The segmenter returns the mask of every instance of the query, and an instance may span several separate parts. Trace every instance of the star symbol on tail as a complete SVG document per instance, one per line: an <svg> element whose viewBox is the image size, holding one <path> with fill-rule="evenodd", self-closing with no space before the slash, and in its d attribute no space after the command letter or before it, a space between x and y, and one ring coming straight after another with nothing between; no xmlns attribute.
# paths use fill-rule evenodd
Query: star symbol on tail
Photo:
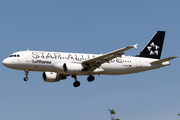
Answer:
<svg viewBox="0 0 180 120"><path fill-rule="evenodd" d="M159 46L154 44L154 42L152 42L149 47L148 45L147 48L150 52L150 55L158 55L158 50L160 47Z"/></svg>

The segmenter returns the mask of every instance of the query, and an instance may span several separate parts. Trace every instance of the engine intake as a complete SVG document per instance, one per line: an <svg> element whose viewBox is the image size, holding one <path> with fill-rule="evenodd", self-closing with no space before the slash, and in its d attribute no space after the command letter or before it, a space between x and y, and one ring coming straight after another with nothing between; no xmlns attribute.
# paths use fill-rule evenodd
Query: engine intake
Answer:
<svg viewBox="0 0 180 120"><path fill-rule="evenodd" d="M43 72L43 75L42 75L45 82L58 82L58 81L68 78L64 75L53 72Z"/></svg>

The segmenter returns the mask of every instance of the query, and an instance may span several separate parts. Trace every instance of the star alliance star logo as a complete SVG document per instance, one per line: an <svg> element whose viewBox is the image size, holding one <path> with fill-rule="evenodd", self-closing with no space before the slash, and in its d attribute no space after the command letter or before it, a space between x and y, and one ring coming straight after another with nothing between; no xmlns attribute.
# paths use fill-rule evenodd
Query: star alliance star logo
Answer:
<svg viewBox="0 0 180 120"><path fill-rule="evenodd" d="M152 42L150 46L147 46L147 48L150 52L150 55L158 55L158 52L159 46L154 44L154 42Z"/></svg>

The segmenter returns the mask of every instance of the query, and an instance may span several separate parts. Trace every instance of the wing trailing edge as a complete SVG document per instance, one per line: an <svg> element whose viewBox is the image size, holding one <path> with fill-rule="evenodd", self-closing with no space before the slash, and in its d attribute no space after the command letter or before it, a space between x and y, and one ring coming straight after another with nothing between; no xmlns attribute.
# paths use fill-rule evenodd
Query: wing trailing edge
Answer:
<svg viewBox="0 0 180 120"><path fill-rule="evenodd" d="M99 63L97 64L102 64L111 60L115 58L124 54L124 52L132 48L137 48L137 45L139 44L134 44L136 45L129 46L116 50L115 51L104 54L95 58L90 59L85 61L83 61L83 63L94 64Z"/></svg>

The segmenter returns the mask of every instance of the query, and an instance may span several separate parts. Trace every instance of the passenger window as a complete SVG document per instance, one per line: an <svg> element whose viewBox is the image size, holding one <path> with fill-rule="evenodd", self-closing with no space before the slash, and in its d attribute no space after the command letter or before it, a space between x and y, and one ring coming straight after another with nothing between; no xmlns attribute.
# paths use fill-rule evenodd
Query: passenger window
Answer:
<svg viewBox="0 0 180 120"><path fill-rule="evenodd" d="M20 57L20 55L17 55L17 57Z"/></svg>

